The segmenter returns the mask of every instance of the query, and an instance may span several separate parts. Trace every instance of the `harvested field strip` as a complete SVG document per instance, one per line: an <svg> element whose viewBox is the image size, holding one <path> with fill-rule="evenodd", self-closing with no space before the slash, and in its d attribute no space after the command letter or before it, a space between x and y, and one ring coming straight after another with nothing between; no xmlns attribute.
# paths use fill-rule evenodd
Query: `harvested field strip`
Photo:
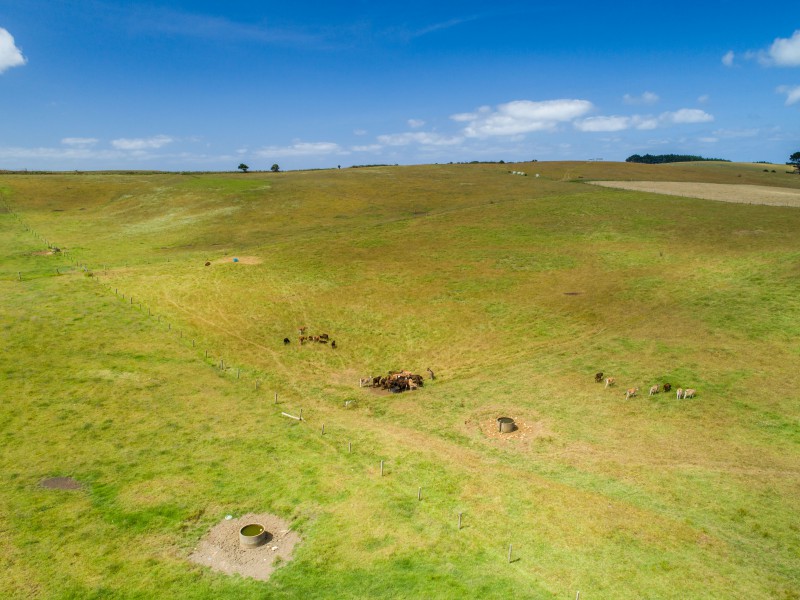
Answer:
<svg viewBox="0 0 800 600"><path fill-rule="evenodd" d="M736 203L777 206L800 207L800 190L796 189L767 186L727 184L684 182L635 181L591 181L593 185L637 191Z"/></svg>

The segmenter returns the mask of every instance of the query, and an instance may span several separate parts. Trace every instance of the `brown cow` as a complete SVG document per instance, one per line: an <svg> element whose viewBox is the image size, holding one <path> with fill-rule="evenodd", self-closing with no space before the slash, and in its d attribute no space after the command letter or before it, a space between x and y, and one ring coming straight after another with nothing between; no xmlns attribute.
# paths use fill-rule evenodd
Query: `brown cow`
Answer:
<svg viewBox="0 0 800 600"><path fill-rule="evenodd" d="M665 383L663 386L663 390L666 394L667 393L671 390L671 386L672 387L670 383Z"/></svg>
<svg viewBox="0 0 800 600"><path fill-rule="evenodd" d="M616 384L616 381L614 377L609 377L605 379L605 388L612 386Z"/></svg>
<svg viewBox="0 0 800 600"><path fill-rule="evenodd" d="M597 372L595 375L595 382L598 383L602 382L604 373L602 372Z"/></svg>
<svg viewBox="0 0 800 600"><path fill-rule="evenodd" d="M638 388L630 388L626 390L625 394L626 400L634 396L635 396L638 391Z"/></svg>

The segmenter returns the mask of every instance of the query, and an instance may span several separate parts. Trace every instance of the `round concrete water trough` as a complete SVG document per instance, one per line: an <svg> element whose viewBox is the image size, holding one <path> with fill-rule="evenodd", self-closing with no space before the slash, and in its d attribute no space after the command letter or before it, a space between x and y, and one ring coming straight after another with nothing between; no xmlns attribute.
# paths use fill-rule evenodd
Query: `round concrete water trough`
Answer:
<svg viewBox="0 0 800 600"><path fill-rule="evenodd" d="M513 419L509 417L497 417L498 429L499 433L509 433L515 431L517 428L515 424Z"/></svg>
<svg viewBox="0 0 800 600"><path fill-rule="evenodd" d="M254 548L260 546L266 542L268 534L263 525L257 524L247 524L240 529L239 536L240 547L245 548Z"/></svg>

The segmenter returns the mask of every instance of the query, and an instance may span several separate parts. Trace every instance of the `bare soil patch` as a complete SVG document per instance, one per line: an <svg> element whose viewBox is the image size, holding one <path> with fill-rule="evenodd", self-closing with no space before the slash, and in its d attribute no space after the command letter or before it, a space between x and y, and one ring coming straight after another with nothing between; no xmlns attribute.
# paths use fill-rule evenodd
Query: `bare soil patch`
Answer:
<svg viewBox="0 0 800 600"><path fill-rule="evenodd" d="M81 489L82 485L76 480L70 477L55 477L44 479L40 482L40 486L48 489L69 490L74 490Z"/></svg>
<svg viewBox="0 0 800 600"><path fill-rule="evenodd" d="M229 257L225 257L212 262L216 264L234 263L234 258L238 259L235 264L254 265L260 264L264 261L260 257L254 256L231 256Z"/></svg>
<svg viewBox="0 0 800 600"><path fill-rule="evenodd" d="M465 425L469 428L477 427L484 437L493 441L509 443L524 443L534 441L538 439L552 439L552 433L541 421L526 415L512 412L488 415L484 413L466 421ZM500 416L513 418L516 428L513 432L500 433L497 420Z"/></svg>
<svg viewBox="0 0 800 600"><path fill-rule="evenodd" d="M268 580L273 571L277 568L276 559L280 559L279 563L291 561L294 547L300 540L299 534L290 530L288 522L277 516L265 513L259 514L251 513L235 519L223 520L208 532L200 541L189 557L190 561L227 574L237 574L263 581ZM241 548L239 542L239 531L243 526L255 523L262 525L268 533L267 542L260 547L245 549Z"/></svg>
<svg viewBox="0 0 800 600"><path fill-rule="evenodd" d="M724 184L685 182L624 181L623 181L592 181L593 185L630 190L736 203L755 204L777 206L800 207L800 189L750 185Z"/></svg>

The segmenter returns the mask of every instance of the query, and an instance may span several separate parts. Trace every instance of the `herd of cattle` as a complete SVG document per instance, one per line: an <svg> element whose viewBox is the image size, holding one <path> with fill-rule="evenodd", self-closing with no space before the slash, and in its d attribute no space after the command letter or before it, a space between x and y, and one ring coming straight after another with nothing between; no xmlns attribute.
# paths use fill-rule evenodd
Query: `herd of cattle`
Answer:
<svg viewBox="0 0 800 600"><path fill-rule="evenodd" d="M327 344L330 342L330 346L332 349L336 349L337 345L335 340L331 340L329 335L326 332L318 335L305 335L306 327L301 327L299 330L299 336L298 340L300 345L303 345L308 342L313 342ZM289 345L291 342L287 336L283 341L284 345Z"/></svg>
<svg viewBox="0 0 800 600"><path fill-rule="evenodd" d="M613 377L604 377L604 372L599 372L595 374L595 382L600 383L605 382L605 387L616 386L616 379ZM689 388L685 389L677 387L676 394L677 399L693 398L697 390ZM626 400L636 395L640 388L636 387L626 389L625 394ZM658 385L654 385L649 388L649 397L659 393L662 388ZM670 383L663 383L663 393L669 393L672 388Z"/></svg>
<svg viewBox="0 0 800 600"><path fill-rule="evenodd" d="M389 371L386 376L380 376L361 378L359 382L359 387L370 387L383 389L394 393L415 390L424 385L424 381L422 376L406 370L400 371ZM429 367L427 370L431 379L435 379L435 375Z"/></svg>

